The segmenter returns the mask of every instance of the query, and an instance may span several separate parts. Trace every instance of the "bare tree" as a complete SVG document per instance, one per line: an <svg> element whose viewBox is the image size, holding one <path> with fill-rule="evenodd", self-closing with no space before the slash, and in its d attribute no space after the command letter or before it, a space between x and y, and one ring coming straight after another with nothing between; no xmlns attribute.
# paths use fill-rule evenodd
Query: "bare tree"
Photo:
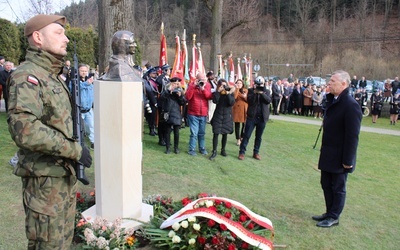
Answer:
<svg viewBox="0 0 400 250"><path fill-rule="evenodd" d="M53 12L52 1L50 0L29 0L29 5L28 9L29 13L33 15L42 14L50 14Z"/></svg>
<svg viewBox="0 0 400 250"><path fill-rule="evenodd" d="M212 30L211 44L210 59L210 68L214 70L214 72L217 72L218 68L218 63L217 54L221 53L222 28L222 18L223 4L223 0L215 0L213 6L208 5L209 3L210 2L206 1L207 5L212 12L212 17L213 15L211 28Z"/></svg>
<svg viewBox="0 0 400 250"><path fill-rule="evenodd" d="M280 31L281 25L280 26L281 12L281 0L275 0L276 4L276 20L277 30Z"/></svg>
<svg viewBox="0 0 400 250"><path fill-rule="evenodd" d="M132 31L134 24L134 2L130 0L97 0L98 5L99 17L98 32L99 30L99 69L102 73L108 64L108 60L111 54L111 39L113 35L116 31L123 30L127 30Z"/></svg>
<svg viewBox="0 0 400 250"><path fill-rule="evenodd" d="M384 12L384 17L383 30L385 30L387 28L389 20L390 12L392 10L393 0L384 0L385 7Z"/></svg>
<svg viewBox="0 0 400 250"><path fill-rule="evenodd" d="M235 29L239 27L242 27L251 23L258 19L261 14L259 7L259 1L255 0L213 0L215 1L208 0L204 0L208 8L212 13L211 45L210 62L210 68L217 70L217 59L216 55L223 52L221 50L221 45L223 38Z"/></svg>
<svg viewBox="0 0 400 250"><path fill-rule="evenodd" d="M143 55L147 55L148 48L148 44L153 41L159 41L159 30L161 23L158 13L159 10L152 5L150 0L146 0L144 1L136 1L135 8L136 13L135 17L138 25L136 25L134 31L135 35L141 43L143 47Z"/></svg>
<svg viewBox="0 0 400 250"><path fill-rule="evenodd" d="M357 10L359 10L355 13L358 18L359 22L360 31L360 35L364 38L365 41L366 37L366 22L369 11L368 0L359 0Z"/></svg>
<svg viewBox="0 0 400 250"><path fill-rule="evenodd" d="M312 0L295 0L295 6L299 21L301 28L301 35L304 42L306 39L306 31L311 21L311 14L314 9L317 5L316 1Z"/></svg>

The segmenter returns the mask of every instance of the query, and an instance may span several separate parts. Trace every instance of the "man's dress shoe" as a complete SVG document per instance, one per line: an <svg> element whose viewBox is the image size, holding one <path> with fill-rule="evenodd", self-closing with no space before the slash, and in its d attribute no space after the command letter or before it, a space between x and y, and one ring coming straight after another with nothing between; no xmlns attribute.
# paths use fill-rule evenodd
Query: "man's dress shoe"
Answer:
<svg viewBox="0 0 400 250"><path fill-rule="evenodd" d="M334 219L329 217L327 218L326 219L321 221L316 224L317 227L322 227L327 228L338 225L339 224L339 220L338 219Z"/></svg>
<svg viewBox="0 0 400 250"><path fill-rule="evenodd" d="M316 215L312 216L312 219L316 221L320 221L324 220L328 217L326 213L325 213L321 215Z"/></svg>

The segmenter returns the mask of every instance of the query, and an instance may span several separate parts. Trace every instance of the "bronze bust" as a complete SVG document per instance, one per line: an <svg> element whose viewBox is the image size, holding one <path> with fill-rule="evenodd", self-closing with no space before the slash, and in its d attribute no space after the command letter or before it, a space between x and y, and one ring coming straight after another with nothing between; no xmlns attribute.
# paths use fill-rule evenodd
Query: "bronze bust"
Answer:
<svg viewBox="0 0 400 250"><path fill-rule="evenodd" d="M112 50L113 55L111 57L109 61L109 71L100 79L111 81L141 81L140 73L136 68L135 70L133 60L132 58L135 53L136 47L137 45L134 39L134 35L131 31L121 30L123 31L118 31L114 34L111 42Z"/></svg>

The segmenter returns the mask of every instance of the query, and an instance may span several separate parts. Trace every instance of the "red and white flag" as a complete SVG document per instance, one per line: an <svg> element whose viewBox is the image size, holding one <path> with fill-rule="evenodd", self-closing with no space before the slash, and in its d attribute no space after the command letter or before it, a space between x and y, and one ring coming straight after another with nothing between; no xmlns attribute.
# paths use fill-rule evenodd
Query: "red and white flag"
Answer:
<svg viewBox="0 0 400 250"><path fill-rule="evenodd" d="M164 25L162 21L161 28L161 38L160 51L159 64L160 68L164 65L168 63L167 56L167 49L166 38L164 34Z"/></svg>
<svg viewBox="0 0 400 250"><path fill-rule="evenodd" d="M233 59L232 54L231 54L228 59L229 74L229 78L228 81L230 85L234 85L235 81L235 76L234 63Z"/></svg>
<svg viewBox="0 0 400 250"><path fill-rule="evenodd" d="M180 44L180 40L178 35L177 34L175 38L176 44L175 58L171 74L171 77L177 77L183 80L184 76L184 67Z"/></svg>
<svg viewBox="0 0 400 250"><path fill-rule="evenodd" d="M240 79L243 80L243 76L241 70L241 66L240 64L241 58L237 58L237 75L236 80Z"/></svg>
<svg viewBox="0 0 400 250"><path fill-rule="evenodd" d="M198 59L197 50L195 42L196 41L195 39L196 35L194 33L193 38L192 56L192 58L190 66L190 81L193 82L196 78L198 67Z"/></svg>
<svg viewBox="0 0 400 250"><path fill-rule="evenodd" d="M203 73L204 75L206 74L204 65L202 57L201 48L200 49L200 44L198 44L198 67L197 72L199 73Z"/></svg>

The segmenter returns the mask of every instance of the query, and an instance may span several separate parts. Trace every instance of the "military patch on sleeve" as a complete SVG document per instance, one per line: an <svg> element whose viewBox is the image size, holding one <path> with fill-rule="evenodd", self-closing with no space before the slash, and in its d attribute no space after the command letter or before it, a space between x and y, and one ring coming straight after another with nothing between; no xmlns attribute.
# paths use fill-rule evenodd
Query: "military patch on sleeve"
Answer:
<svg viewBox="0 0 400 250"><path fill-rule="evenodd" d="M27 79L28 82L34 84L34 85L38 85L39 82L37 78L33 76L29 75Z"/></svg>

